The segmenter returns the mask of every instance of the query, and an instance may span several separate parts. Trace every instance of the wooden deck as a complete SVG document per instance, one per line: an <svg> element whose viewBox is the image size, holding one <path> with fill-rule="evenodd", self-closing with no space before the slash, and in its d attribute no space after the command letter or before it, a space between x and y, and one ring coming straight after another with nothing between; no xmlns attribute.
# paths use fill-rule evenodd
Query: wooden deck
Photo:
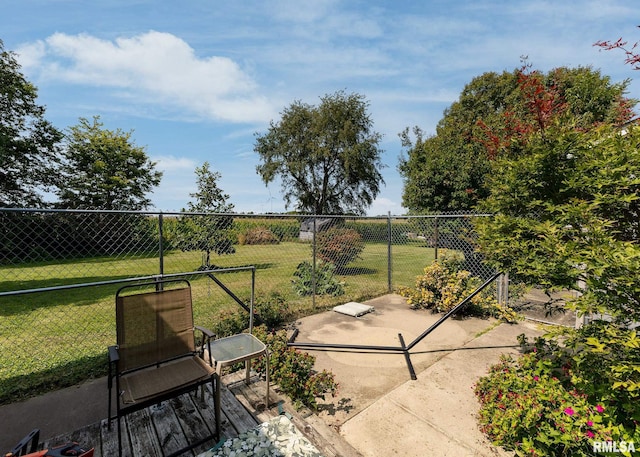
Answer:
<svg viewBox="0 0 640 457"><path fill-rule="evenodd" d="M209 434L216 427L211 386L207 385L203 402L200 391L180 396L126 416L123 420L123 457L158 457L168 455ZM223 376L221 394L221 429L222 439L232 438L285 411L292 416L294 424L326 457L342 456L347 457L360 456L340 436L336 431L327 426L317 417L309 413L295 411L286 399L277 394L277 389L271 388L269 409L264 407L266 383L254 377L249 385L244 384L244 372ZM109 431L106 419L101 422L89 425L81 429L54 438L43 443L45 448L61 443L71 441L95 448L94 457L109 457L118 455L118 444L117 423L113 422ZM213 447L217 443L212 440L181 455L195 456Z"/></svg>

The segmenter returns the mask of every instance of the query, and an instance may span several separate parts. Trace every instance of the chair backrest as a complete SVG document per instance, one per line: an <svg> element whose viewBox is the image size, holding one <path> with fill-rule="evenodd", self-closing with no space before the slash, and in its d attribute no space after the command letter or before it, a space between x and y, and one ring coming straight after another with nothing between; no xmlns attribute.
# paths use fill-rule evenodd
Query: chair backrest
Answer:
<svg viewBox="0 0 640 457"><path fill-rule="evenodd" d="M27 454L36 453L39 443L40 429L34 429L26 436L6 455L10 457L26 456Z"/></svg>
<svg viewBox="0 0 640 457"><path fill-rule="evenodd" d="M120 372L148 366L195 352L194 327L191 290L189 283L185 280L187 287L146 292L129 295L120 294L124 289L137 286L126 286L120 289L116 295L116 313L117 341L120 359L119 368Z"/></svg>

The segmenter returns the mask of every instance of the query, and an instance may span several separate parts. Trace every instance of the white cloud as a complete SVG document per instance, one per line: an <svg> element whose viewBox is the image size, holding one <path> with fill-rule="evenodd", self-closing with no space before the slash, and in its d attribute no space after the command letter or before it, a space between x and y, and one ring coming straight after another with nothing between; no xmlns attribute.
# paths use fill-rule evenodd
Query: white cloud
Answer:
<svg viewBox="0 0 640 457"><path fill-rule="evenodd" d="M171 170L184 170L186 169L192 171L196 168L197 164L193 159L184 157L162 156L153 157L151 160L157 162L157 168L162 171Z"/></svg>
<svg viewBox="0 0 640 457"><path fill-rule="evenodd" d="M71 35L56 33L41 41L24 46L17 51L24 69L38 70L41 78L53 81L113 89L115 94L147 104L157 104L174 111L185 111L187 115L197 115L203 118L235 122L264 122L270 120L276 110L265 96L259 95L257 83L232 59L218 56L198 57L186 42L172 34L151 31L128 38L119 38L114 41L104 40L87 34Z"/></svg>
<svg viewBox="0 0 640 457"><path fill-rule="evenodd" d="M371 206L367 211L367 215L371 216L375 216L386 215L390 213L392 215L403 215L406 211L400 204L388 198L383 197L379 197L374 200Z"/></svg>

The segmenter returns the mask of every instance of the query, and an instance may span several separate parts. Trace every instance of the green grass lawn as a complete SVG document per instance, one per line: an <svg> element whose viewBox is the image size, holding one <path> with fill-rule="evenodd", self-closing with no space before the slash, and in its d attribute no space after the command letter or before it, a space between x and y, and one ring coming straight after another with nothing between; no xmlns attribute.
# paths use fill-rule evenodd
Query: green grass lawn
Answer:
<svg viewBox="0 0 640 457"><path fill-rule="evenodd" d="M106 347L115 343L115 325L114 296L120 285L105 285L0 297L0 404L6 403L105 374L107 367ZM367 243L360 259L349 265L339 279L345 283L345 295L337 297L316 297L315 304L311 297L299 297L292 292L291 281L298 264L305 260L311 261L312 252L309 243L287 242L276 245L236 246L236 254L212 257L212 262L220 268L256 265L255 301L266 300L274 292L286 299L291 311L297 316L310 314L339 303L363 300L388 293L388 261L386 244ZM0 267L0 291L22 290L64 285L99 282L159 274L158 257L124 256L119 258L96 258ZM240 308L215 282L205 276L191 277L196 325L212 326L222 310ZM415 278L433 259L433 250L415 245L392 246L392 287L413 285ZM164 274L194 271L201 265L201 252L172 252L164 256ZM251 271L217 273L216 277L245 302L249 302L251 291Z"/></svg>

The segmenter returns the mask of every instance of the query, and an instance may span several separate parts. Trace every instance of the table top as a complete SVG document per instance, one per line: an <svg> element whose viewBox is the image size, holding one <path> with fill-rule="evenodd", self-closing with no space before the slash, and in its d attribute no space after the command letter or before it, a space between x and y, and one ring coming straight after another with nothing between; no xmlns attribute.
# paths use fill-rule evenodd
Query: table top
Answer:
<svg viewBox="0 0 640 457"><path fill-rule="evenodd" d="M251 334L243 333L215 340L209 341L209 350L216 363L226 364L253 357L266 351L266 345Z"/></svg>

